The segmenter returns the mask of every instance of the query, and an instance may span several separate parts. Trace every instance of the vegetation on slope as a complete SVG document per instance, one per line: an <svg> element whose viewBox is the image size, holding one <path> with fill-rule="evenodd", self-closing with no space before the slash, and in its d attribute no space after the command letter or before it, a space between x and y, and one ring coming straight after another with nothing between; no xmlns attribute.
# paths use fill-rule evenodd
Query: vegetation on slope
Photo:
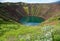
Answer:
<svg viewBox="0 0 60 41"><path fill-rule="evenodd" d="M39 41L40 39L42 41L45 39L47 40L50 39L51 40L50 38L52 38L53 41L60 41L60 32L59 32L60 30L59 27L60 27L60 19L59 19L60 17L58 16L58 17L53 17L53 18L51 18L41 24L37 26L25 26L17 23L9 22L9 21L5 21L8 22L8 24L7 23L4 24L4 23L0 24L0 41ZM46 35L48 32L51 32L51 36L46 36ZM50 35L50 34L47 34ZM51 37L49 38L49 37ZM1 21L0 21L1 22ZM4 22L4 21L3 21ZM51 32L52 31L52 32Z"/></svg>

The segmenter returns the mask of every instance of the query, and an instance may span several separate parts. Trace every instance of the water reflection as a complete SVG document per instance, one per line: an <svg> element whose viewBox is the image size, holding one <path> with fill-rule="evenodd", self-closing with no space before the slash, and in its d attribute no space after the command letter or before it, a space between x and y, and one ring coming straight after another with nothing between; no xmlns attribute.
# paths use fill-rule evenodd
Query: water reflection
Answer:
<svg viewBox="0 0 60 41"><path fill-rule="evenodd" d="M29 26L35 26L39 24L40 23L35 23L32 22L28 23L24 23L24 25Z"/></svg>
<svg viewBox="0 0 60 41"><path fill-rule="evenodd" d="M40 18L42 17L32 16L25 16L27 17L23 17L23 18L19 20L23 25L30 26L34 26L39 24L45 20L46 19Z"/></svg>

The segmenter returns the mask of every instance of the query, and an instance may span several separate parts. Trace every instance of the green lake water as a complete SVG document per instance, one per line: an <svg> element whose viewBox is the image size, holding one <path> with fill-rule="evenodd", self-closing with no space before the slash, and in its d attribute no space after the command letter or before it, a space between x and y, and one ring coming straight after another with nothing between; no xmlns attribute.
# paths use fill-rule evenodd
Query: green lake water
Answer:
<svg viewBox="0 0 60 41"><path fill-rule="evenodd" d="M46 19L44 19L40 17L32 16L24 16L26 17L21 17L23 18L19 20L22 24L27 25L31 25L34 26L32 25L37 25L44 21Z"/></svg>

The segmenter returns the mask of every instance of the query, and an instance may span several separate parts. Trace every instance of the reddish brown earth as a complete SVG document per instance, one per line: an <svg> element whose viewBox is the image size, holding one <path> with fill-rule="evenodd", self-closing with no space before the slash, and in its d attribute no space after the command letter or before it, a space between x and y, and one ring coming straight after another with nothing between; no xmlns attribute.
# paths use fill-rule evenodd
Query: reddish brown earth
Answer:
<svg viewBox="0 0 60 41"><path fill-rule="evenodd" d="M41 17L44 18L46 20L49 19L51 17L55 16L55 15L60 13L60 4L26 4L25 3L22 6L21 3L17 3L13 5L12 4L8 4L8 3L5 5L5 7L3 7L2 9L0 9L0 11L4 10L4 11L8 11L9 14L6 14L6 16L5 15L2 15L2 13L0 12L0 17L2 17L2 16L6 17L6 20L7 18L11 18L12 17L13 20L15 20L15 21L19 21L20 18L24 16L37 16L37 17ZM28 7L28 11L30 12L27 14L25 10L23 7ZM15 5L18 4L18 5ZM40 7L38 8L38 7ZM32 9L34 9L32 10ZM8 5L8 6L7 5ZM3 9L4 8L4 9ZM33 11L33 12L32 12Z"/></svg>

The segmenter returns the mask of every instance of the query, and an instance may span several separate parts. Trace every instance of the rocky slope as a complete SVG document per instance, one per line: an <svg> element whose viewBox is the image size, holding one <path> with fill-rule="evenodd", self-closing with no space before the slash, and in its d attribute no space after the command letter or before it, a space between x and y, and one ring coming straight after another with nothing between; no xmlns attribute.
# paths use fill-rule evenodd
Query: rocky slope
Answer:
<svg viewBox="0 0 60 41"><path fill-rule="evenodd" d="M0 17L4 16L7 18L12 18L12 20L19 21L20 18L24 16L35 16L44 18L45 20L50 19L48 18L58 15L56 14L60 14L60 4L33 4L21 3L0 3L1 7L0 5L0 14L3 16L0 16ZM2 12L1 13L1 11L2 11ZM6 11L7 11L7 12L6 13ZM3 14L2 15L2 13L3 13ZM4 14L5 12L5 15ZM8 13L8 14L7 15L7 13Z"/></svg>

